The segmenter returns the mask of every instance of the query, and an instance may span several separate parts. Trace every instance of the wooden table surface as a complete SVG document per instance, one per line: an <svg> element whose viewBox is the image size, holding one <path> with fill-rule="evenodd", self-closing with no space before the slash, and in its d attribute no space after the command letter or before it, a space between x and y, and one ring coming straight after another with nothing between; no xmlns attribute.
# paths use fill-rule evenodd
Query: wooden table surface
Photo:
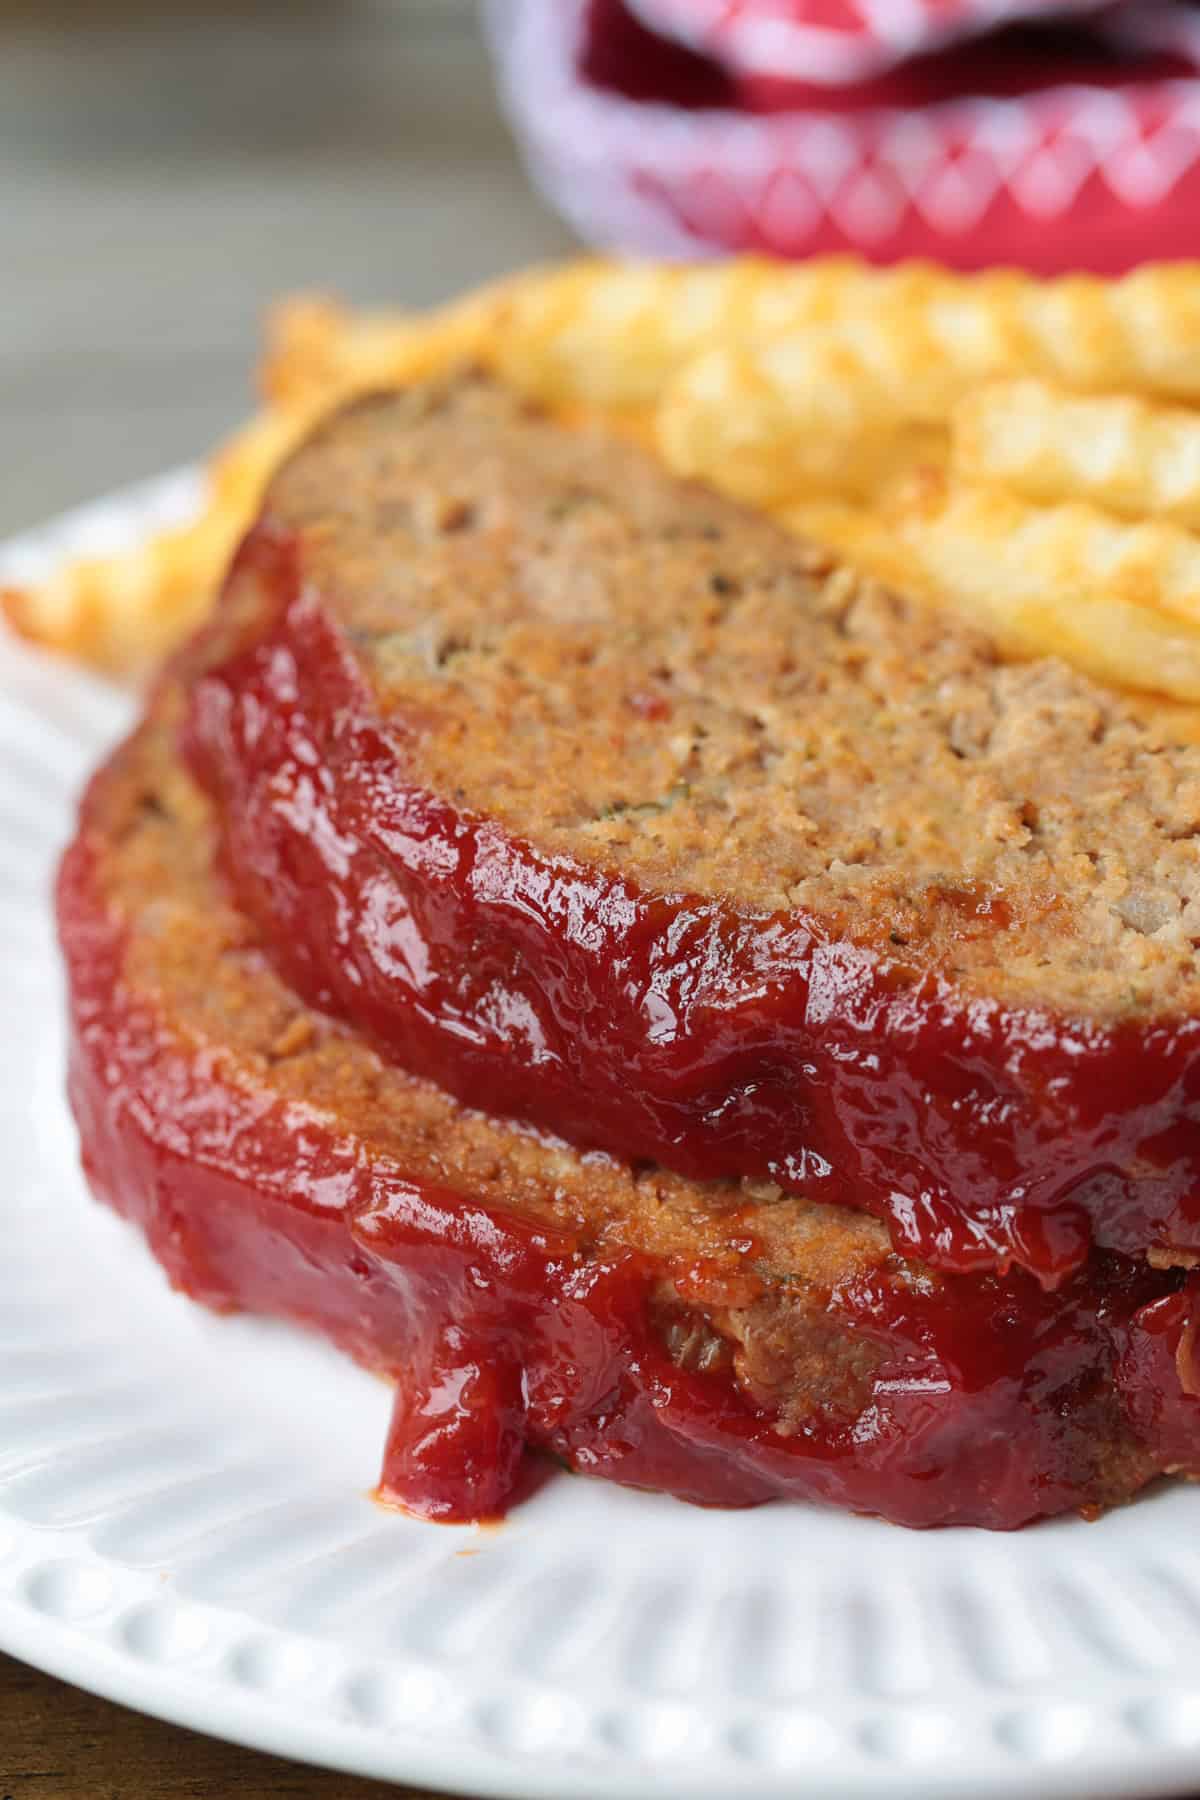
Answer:
<svg viewBox="0 0 1200 1800"><path fill-rule="evenodd" d="M406 1800L435 1800L427 1793L314 1769L254 1753L143 1717L54 1680L19 1663L0 1656L0 1800Z"/></svg>
<svg viewBox="0 0 1200 1800"><path fill-rule="evenodd" d="M568 246L568 237L527 188L495 105L471 7L463 0L96 0L0 0L0 536L85 499L199 455L245 415L260 312L275 294L295 290L335 291L363 303L421 303ZM146 1720L0 1657L0 1800L172 1800L204 1795L256 1800L367 1800L402 1789L310 1771Z"/></svg>

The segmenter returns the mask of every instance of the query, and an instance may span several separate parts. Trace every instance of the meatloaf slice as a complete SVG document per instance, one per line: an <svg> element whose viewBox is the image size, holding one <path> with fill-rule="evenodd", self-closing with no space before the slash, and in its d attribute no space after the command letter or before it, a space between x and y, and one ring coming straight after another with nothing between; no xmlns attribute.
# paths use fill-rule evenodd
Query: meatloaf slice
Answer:
<svg viewBox="0 0 1200 1800"><path fill-rule="evenodd" d="M1200 1417L1189 1351L1198 1277L1102 1255L1051 1295L1026 1274L946 1276L895 1255L878 1221L746 1183L699 1184L645 1165L635 1168L493 1120L391 1066L348 1030L300 1001L274 971L261 930L235 908L213 865L217 834L211 805L173 753L183 690L167 684L146 724L93 781L59 879L58 908L72 1001L71 1095L95 1191L142 1227L173 1283L209 1305L286 1315L322 1330L359 1360L397 1379L398 1394L382 1492L426 1515L468 1519L503 1506L525 1444L548 1448L580 1470L709 1502L746 1503L784 1495L819 1499L916 1525L958 1522L1007 1527L1056 1510L1115 1502L1167 1466L1200 1467Z"/></svg>
<svg viewBox="0 0 1200 1800"><path fill-rule="evenodd" d="M226 855L244 910L264 927L280 969L305 998L350 1020L389 1055L476 1105L700 1179L752 1175L792 1193L864 1207L889 1221L897 1248L955 1270L1021 1263L1051 1282L1084 1261L1091 1243L1167 1259L1200 1252L1200 746L1173 740L1170 723L1050 660L1009 666L961 626L849 575L760 518L671 477L635 447L550 422L484 379L465 379L360 402L331 419L280 474L231 579L187 725L190 762L223 810Z"/></svg>

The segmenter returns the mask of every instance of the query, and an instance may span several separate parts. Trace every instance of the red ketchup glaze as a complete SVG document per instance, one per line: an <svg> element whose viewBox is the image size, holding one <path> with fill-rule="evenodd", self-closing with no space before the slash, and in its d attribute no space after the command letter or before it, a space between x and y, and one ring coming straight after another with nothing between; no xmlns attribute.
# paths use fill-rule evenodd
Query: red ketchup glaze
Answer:
<svg viewBox="0 0 1200 1800"><path fill-rule="evenodd" d="M827 1309L849 1329L879 1343L885 1352L862 1410L852 1417L814 1416L786 1437L725 1371L687 1374L672 1364L656 1325L655 1293L666 1270L642 1253L585 1254L569 1236L411 1176L314 1112L274 1099L171 1033L150 1000L122 978L123 936L96 885L94 850L85 829L62 866L57 903L71 996L70 1094L94 1191L141 1228L174 1285L209 1305L285 1316L321 1331L361 1362L401 1379L381 1480L382 1496L429 1519L464 1520L498 1514L511 1494L527 1446L552 1451L580 1471L710 1504L745 1505L781 1496L824 1501L916 1526L957 1523L1006 1528L1102 1498L1090 1448L1096 1435L1110 1440L1113 1417L1133 1419L1156 1462L1183 1462L1200 1429L1200 1405L1181 1385L1200 1280L1103 1255L1051 1294L1023 1272L917 1281L899 1290L879 1272L829 1293Z"/></svg>
<svg viewBox="0 0 1200 1800"><path fill-rule="evenodd" d="M387 1054L470 1103L628 1158L653 1160L692 1178L763 1176L818 1199L866 1208L887 1221L898 1249L954 1272L1022 1265L1050 1286L1083 1264L1092 1244L1140 1255L1150 1246L1200 1244L1200 1020L1106 1027L966 997L941 978L890 959L876 948L833 941L819 919L799 913L751 916L705 898L649 896L615 874L536 849L408 779L404 719L382 721L329 608L299 578L293 544L260 526L240 553L273 597L262 634L195 685L183 749L223 815L225 861L241 906L261 924L284 975L310 1002L350 1020Z"/></svg>

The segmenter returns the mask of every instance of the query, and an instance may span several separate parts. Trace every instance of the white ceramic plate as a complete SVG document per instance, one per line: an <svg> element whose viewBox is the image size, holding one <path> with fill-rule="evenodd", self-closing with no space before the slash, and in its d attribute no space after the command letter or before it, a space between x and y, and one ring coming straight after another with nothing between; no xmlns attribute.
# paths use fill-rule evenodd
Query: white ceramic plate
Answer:
<svg viewBox="0 0 1200 1800"><path fill-rule="evenodd" d="M497 1530L434 1528L382 1512L369 1501L389 1409L386 1389L301 1334L264 1322L214 1319L170 1292L136 1237L86 1197L62 1092L61 998L47 890L82 775L129 719L127 701L77 674L0 643L0 1648L117 1700L239 1741L353 1771L495 1796L820 1796L1155 1795L1200 1788L1200 1490L1167 1485L1094 1526L1070 1519L1008 1537L961 1530L921 1534L799 1506L720 1514L559 1475ZM0 575L31 575L64 550L117 544L193 503L186 476L77 513L5 550Z"/></svg>

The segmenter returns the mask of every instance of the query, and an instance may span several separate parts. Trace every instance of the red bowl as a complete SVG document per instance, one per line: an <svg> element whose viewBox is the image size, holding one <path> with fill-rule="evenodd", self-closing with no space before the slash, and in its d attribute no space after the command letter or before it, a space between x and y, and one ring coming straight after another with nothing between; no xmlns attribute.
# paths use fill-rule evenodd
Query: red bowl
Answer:
<svg viewBox="0 0 1200 1800"><path fill-rule="evenodd" d="M1047 274L1076 268L1114 274L1144 260L1200 255L1200 20L1143 5L1106 22L1100 48L1079 64L1064 57L1061 78L1046 86L1045 59L999 92L948 93L924 74L923 99L914 100L912 66L887 78L905 102L879 103L877 90L829 89L805 103L752 110L753 94L712 63L651 34L615 0L487 0L486 11L502 92L535 184L587 241L612 249L672 258L752 250L792 258L851 249L881 263L919 255L968 269L1005 261ZM1130 60L1114 60L1113 45L1130 48Z"/></svg>

